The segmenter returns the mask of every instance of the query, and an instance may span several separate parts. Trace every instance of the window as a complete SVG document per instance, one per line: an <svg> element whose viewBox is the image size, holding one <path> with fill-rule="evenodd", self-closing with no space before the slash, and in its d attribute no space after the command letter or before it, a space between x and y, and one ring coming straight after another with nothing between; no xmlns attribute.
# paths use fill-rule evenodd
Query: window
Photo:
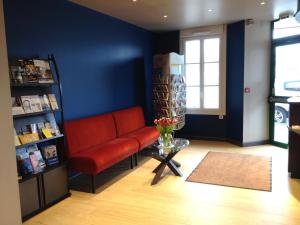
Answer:
<svg viewBox="0 0 300 225"><path fill-rule="evenodd" d="M185 70L187 89L187 110L188 114L202 114L221 115L225 115L225 61L225 56L222 45L224 41L222 34L216 34L212 35L202 35L182 38L181 48L182 52L185 56Z"/></svg>
<svg viewBox="0 0 300 225"><path fill-rule="evenodd" d="M281 38L288 37L296 35L300 35L300 24L296 21L294 17L293 17L291 18L290 18L279 20L275 22L274 23L273 35L273 39L277 39Z"/></svg>

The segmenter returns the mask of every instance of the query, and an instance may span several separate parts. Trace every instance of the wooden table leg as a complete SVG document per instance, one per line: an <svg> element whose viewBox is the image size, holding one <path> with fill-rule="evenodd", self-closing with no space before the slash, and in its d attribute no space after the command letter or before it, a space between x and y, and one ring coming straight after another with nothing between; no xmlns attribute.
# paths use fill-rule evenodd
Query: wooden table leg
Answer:
<svg viewBox="0 0 300 225"><path fill-rule="evenodd" d="M181 164L178 162L172 159L171 160L176 166L177 167L181 167Z"/></svg>
<svg viewBox="0 0 300 225"><path fill-rule="evenodd" d="M159 164L153 171L153 173L157 173L160 169L162 166L166 166L163 164L167 164L163 162Z"/></svg>
<svg viewBox="0 0 300 225"><path fill-rule="evenodd" d="M178 168L177 166L176 168L176 166L172 160L168 161L170 162L167 162L168 167L170 168L173 173L177 176L183 176L181 172Z"/></svg>
<svg viewBox="0 0 300 225"><path fill-rule="evenodd" d="M153 180L152 181L151 185L153 185L157 184L160 179L163 172L167 164L165 163L161 163L159 166L159 167L158 171L157 171L155 176Z"/></svg>

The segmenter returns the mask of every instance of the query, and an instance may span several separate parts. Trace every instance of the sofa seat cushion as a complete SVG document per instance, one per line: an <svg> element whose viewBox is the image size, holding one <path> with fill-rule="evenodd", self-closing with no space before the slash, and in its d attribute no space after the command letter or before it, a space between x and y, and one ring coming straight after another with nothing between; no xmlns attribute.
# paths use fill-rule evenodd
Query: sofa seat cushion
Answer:
<svg viewBox="0 0 300 225"><path fill-rule="evenodd" d="M139 147L139 143L134 139L122 138L118 138L114 140L106 143L102 145L93 147L80 152L74 155L69 158L70 166L71 171L86 173L95 175L122 160L137 152Z"/></svg>
<svg viewBox="0 0 300 225"><path fill-rule="evenodd" d="M155 127L145 127L135 131L123 136L124 137L128 138L132 138L136 139L139 143L139 148L140 150L152 144L158 139L160 135L158 131Z"/></svg>
<svg viewBox="0 0 300 225"><path fill-rule="evenodd" d="M131 108L118 111L112 113L115 121L117 133L118 138L119 137L130 133L144 127L145 123L143 111L141 107L133 107Z"/></svg>

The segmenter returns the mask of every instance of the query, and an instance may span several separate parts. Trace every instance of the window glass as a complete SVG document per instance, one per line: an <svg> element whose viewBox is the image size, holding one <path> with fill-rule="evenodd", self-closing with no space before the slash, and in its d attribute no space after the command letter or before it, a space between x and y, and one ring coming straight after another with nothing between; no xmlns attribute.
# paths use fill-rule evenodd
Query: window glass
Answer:
<svg viewBox="0 0 300 225"><path fill-rule="evenodd" d="M276 62L275 67L275 82L274 86L275 90L275 96L284 96L291 97L300 95L300 67L298 55L300 51L300 43L295 44L285 45L281 46L277 46L275 49Z"/></svg>
<svg viewBox="0 0 300 225"><path fill-rule="evenodd" d="M187 64L186 67L186 82L187 86L199 86L200 84L200 64Z"/></svg>
<svg viewBox="0 0 300 225"><path fill-rule="evenodd" d="M200 40L193 40L191 41L186 41L185 46L185 55L186 63L200 63Z"/></svg>
<svg viewBox="0 0 300 225"><path fill-rule="evenodd" d="M200 87L187 87L187 97L186 95L187 101L187 108L192 108L190 109L196 108L200 108Z"/></svg>
<svg viewBox="0 0 300 225"><path fill-rule="evenodd" d="M207 86L209 87L204 87L204 108L209 109L218 109L219 107L219 86Z"/></svg>
<svg viewBox="0 0 300 225"><path fill-rule="evenodd" d="M293 18L289 18L280 20L276 22L274 22L273 39L275 39L292 36L295 35L299 35L300 33L300 23L297 22L294 17Z"/></svg>
<svg viewBox="0 0 300 225"><path fill-rule="evenodd" d="M219 72L220 68L219 67L219 63L205 63L204 68L204 85L219 85Z"/></svg>
<svg viewBox="0 0 300 225"><path fill-rule="evenodd" d="M204 35L197 37L192 37L189 39L183 40L184 53L185 57L185 62L186 90L186 101L187 113L196 114L221 115L225 114L225 103L222 102L226 93L222 94L226 87L223 87L225 78L220 79L222 74L221 71L221 35Z"/></svg>
<svg viewBox="0 0 300 225"><path fill-rule="evenodd" d="M205 39L204 42L204 62L219 62L220 43L220 39L218 38L215 38L211 39Z"/></svg>

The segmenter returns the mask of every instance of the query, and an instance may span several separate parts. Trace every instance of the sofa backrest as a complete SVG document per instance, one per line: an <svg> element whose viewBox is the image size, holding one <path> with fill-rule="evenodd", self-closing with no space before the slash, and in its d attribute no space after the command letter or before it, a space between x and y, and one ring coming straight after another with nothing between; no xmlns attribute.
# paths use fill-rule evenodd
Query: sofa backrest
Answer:
<svg viewBox="0 0 300 225"><path fill-rule="evenodd" d="M96 116L75 120L65 122L65 128L66 136L68 147L68 156L72 156L76 153L83 151L91 147L104 143L108 141L116 138L116 129L114 119L112 114L105 114Z"/></svg>
<svg viewBox="0 0 300 225"><path fill-rule="evenodd" d="M144 115L143 111L141 107L133 107L131 108L122 110L114 112L113 113L117 130L117 136L121 136L129 133L139 129L145 126L145 122Z"/></svg>

